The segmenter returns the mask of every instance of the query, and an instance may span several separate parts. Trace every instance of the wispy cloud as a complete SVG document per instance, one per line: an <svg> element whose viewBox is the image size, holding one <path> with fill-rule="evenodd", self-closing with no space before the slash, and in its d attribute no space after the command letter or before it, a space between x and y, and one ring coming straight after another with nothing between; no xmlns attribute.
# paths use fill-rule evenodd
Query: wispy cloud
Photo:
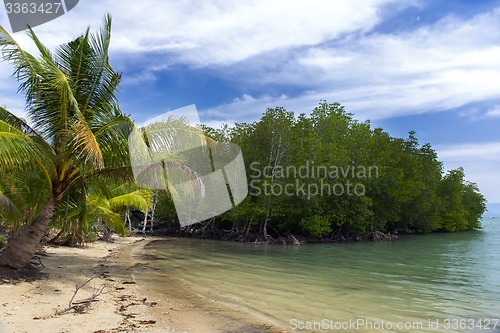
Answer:
<svg viewBox="0 0 500 333"><path fill-rule="evenodd" d="M171 53L179 55L179 61L190 62L201 65L234 63L265 52L283 48L306 45L314 45L349 33L371 30L381 19L379 12L384 5L398 2L394 0L365 0L343 1L315 0L307 2L296 0L277 1L255 0L242 0L237 2L189 0L180 2L145 0L139 2L132 0L122 0L118 7L116 2L111 0L95 2L81 2L74 10L57 20L38 27L35 30L43 36L43 40L58 44L79 32L88 25L97 25L104 12L111 12L115 20L114 50L120 52Z"/></svg>
<svg viewBox="0 0 500 333"><path fill-rule="evenodd" d="M486 117L488 118L492 117L490 118L500 117L500 105L495 105L494 107L488 110L485 114Z"/></svg>
<svg viewBox="0 0 500 333"><path fill-rule="evenodd" d="M482 143L468 143L452 145L439 145L435 147L439 157L444 163L445 170L456 169L454 168L463 167L465 171L468 180L476 183L483 194L488 198L489 202L500 202L500 168L497 167L500 163L500 142L486 142Z"/></svg>
<svg viewBox="0 0 500 333"><path fill-rule="evenodd" d="M69 13L55 20L35 28L35 32L50 49L73 38L84 31L87 26L98 28L105 13L110 12L113 17L113 38L111 52L112 62L125 72L124 83L129 85L155 81L157 72L168 69L170 65L179 64L195 67L220 67L222 72L231 71L230 66L246 63L251 65L263 55L271 55L295 48L310 47L351 34L361 34L372 30L382 19L381 12L387 5L399 3L395 0L362 0L335 2L328 0L315 0L307 2L299 0L276 1L258 0L244 0L236 2L217 0L208 2L199 0L178 1L124 0L117 5L115 0L83 1ZM13 36L28 51L37 53L25 33L21 32ZM1 10L0 23L4 26L9 27L6 15ZM250 74L246 73L246 81L251 80ZM397 8L411 5L412 1ZM6 82L3 75L0 80ZM271 56L272 62L277 60ZM4 94L0 91L0 99Z"/></svg>
<svg viewBox="0 0 500 333"><path fill-rule="evenodd" d="M460 111L460 116L469 118L470 119L474 121L478 121L488 119L495 118L499 118L500 116L500 105L494 105L493 107L489 108L484 108L474 107Z"/></svg>
<svg viewBox="0 0 500 333"><path fill-rule="evenodd" d="M468 160L475 160L479 158L483 160L500 161L500 142L487 142L483 143L479 143L454 145L441 145L436 147L439 152L439 157L449 160L463 161Z"/></svg>
<svg viewBox="0 0 500 333"><path fill-rule="evenodd" d="M500 10L496 9L465 20L451 15L431 26L424 26L416 30L399 34L382 34L372 33L356 38L348 36L320 45L303 48L289 54L289 59L269 66L244 66L252 69L252 74L245 77L254 84L283 84L292 83L298 86L302 85L307 92L289 98L287 103L298 108L307 105L309 110L321 99L340 101L360 116L374 119L452 109L479 102L499 100L500 94L500 25ZM240 100L218 107L231 113L246 105ZM271 102L268 95L261 99L261 110ZM490 110L486 115L490 117L497 116L499 110ZM276 102L282 102L282 96L276 96ZM252 100L252 106L258 106L258 101Z"/></svg>

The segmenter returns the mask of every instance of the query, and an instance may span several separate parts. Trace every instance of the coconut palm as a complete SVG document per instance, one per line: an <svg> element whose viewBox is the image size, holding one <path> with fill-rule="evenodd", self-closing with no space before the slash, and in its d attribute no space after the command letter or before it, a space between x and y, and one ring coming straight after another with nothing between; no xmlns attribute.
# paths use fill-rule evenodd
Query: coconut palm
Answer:
<svg viewBox="0 0 500 333"><path fill-rule="evenodd" d="M17 234L34 220L43 208L48 198L48 193L43 175L35 169L29 169L22 172L15 172L8 175L4 174L0 174L0 224L10 233Z"/></svg>
<svg viewBox="0 0 500 333"><path fill-rule="evenodd" d="M0 173L4 175L34 169L44 177L43 188L48 194L46 201L36 216L22 232L11 238L0 257L0 265L19 269L30 261L54 214L56 207L67 198L88 194L89 186L99 178L102 183L109 179L129 179L131 175L128 156L127 137L133 125L129 117L123 114L117 106L116 92L121 76L113 70L109 63L108 53L111 30L111 18L107 16L99 33L86 32L74 40L62 45L52 52L43 45L30 28L29 34L39 53L38 58L22 49L4 28L0 26L0 47L3 58L14 66L14 75L20 83L19 90L25 93L27 122L0 107Z"/></svg>
<svg viewBox="0 0 500 333"><path fill-rule="evenodd" d="M74 197L69 197L59 205L52 222L51 225L60 231L51 241L71 246L84 243L94 239L97 229L105 229L110 237L112 229L123 236L127 232L124 219L126 212L132 208L147 211L152 203L152 191L142 189L138 189L136 184L130 183L117 184L108 183L104 184L92 184L83 204L79 200Z"/></svg>

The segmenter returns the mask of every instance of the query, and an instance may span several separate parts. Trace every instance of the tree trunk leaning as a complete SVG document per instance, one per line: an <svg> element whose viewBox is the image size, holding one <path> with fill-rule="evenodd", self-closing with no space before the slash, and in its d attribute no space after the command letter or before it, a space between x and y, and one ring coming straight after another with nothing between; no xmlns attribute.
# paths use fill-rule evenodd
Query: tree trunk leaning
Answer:
<svg viewBox="0 0 500 333"><path fill-rule="evenodd" d="M14 269L18 269L22 268L28 264L34 255L41 240L47 231L48 225L52 218L54 213L55 205L54 199L50 199L41 212L35 219L32 224L15 237L11 238L0 256L0 266L6 266Z"/></svg>

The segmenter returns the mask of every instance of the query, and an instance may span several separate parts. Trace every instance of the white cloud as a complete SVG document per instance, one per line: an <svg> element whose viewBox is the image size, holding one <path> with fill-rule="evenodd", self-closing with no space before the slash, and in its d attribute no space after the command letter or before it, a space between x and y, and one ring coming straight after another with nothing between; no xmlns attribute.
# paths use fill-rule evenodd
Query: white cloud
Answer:
<svg viewBox="0 0 500 333"><path fill-rule="evenodd" d="M482 108L476 107L471 108L460 111L460 116L464 117L468 117L470 119L474 121L478 121L487 119L492 118L496 118L500 117L500 105L494 105L494 106L490 108L485 111Z"/></svg>
<svg viewBox="0 0 500 333"><path fill-rule="evenodd" d="M300 112L308 112L322 99L341 102L361 118L377 119L407 114L449 109L481 101L499 99L500 84L500 10L494 10L465 20L450 16L433 25L398 34L374 34L369 32L383 20L383 13L389 9L394 12L420 3L411 0L403 5L393 0L333 1L328 0L300 1L287 1L243 0L236 3L219 0L210 1L192 0L177 2L141 1L123 0L118 7L114 1L107 0L98 2L83 1L72 11L60 18L35 28L38 35L50 48L75 37L87 26L98 27L104 13L109 10L113 16L112 60L125 72L124 84L139 84L157 79L155 72L168 69L173 64L209 67L239 84L255 87L286 84L295 86L305 91L293 97L273 96L247 96L209 110L213 113L239 115L241 108L249 110L242 117L253 112L259 114L268 106L283 105ZM34 50L24 33L14 35L27 50ZM139 73L127 76L128 66L139 69Z"/></svg>
<svg viewBox="0 0 500 333"><path fill-rule="evenodd" d="M362 36L348 36L324 44L289 50L284 55L278 51L273 55L267 55L242 64L243 69L231 67L228 72L243 84L258 86L275 85L293 85L307 90L297 95L289 97L264 95L250 97L246 96L207 110L214 115L239 114L245 119L253 115L253 119L268 107L279 105L298 112L309 112L322 99L341 102L360 119L375 119L453 109L476 103L499 100L500 84L500 68L497 63L500 58L500 8L465 20L450 16L445 18L433 25L400 34L369 34ZM466 113L475 119L500 116L499 108L494 108L484 114Z"/></svg>
<svg viewBox="0 0 500 333"><path fill-rule="evenodd" d="M375 119L410 114L451 109L477 102L496 100L500 97L500 27L500 10L498 9L464 20L449 16L443 19L436 24L400 34L370 34L357 38L348 38L332 41L330 46L315 46L291 54L292 59L274 67L262 66L262 71L258 72L258 66L252 67L255 79L251 83L283 84L292 83L305 86L316 94L303 94L294 98L295 105L309 104L309 109L322 98L341 102L347 106L348 110ZM261 104L266 104L270 98L266 97ZM488 116L496 116L497 112L490 112Z"/></svg>
<svg viewBox="0 0 500 333"><path fill-rule="evenodd" d="M208 1L194 0L182 1L124 0L120 2L105 0L101 1L82 1L70 12L55 20L34 28L39 37L50 49L70 40L84 31L88 25L97 30L105 13L110 12L113 17L113 36L111 51L112 60L118 69L125 71L124 84L139 84L156 79L155 72L166 69L172 64L186 64L192 66L227 66L266 54L282 53L292 48L310 47L344 35L369 31L382 20L380 13L386 4L397 3L397 0L364 0L346 1L314 0L306 2L299 0L242 0L234 3L221 0ZM37 53L25 32L13 34L19 44L29 52ZM143 71L128 78L127 69L131 67ZM0 22L5 28L9 25L5 14L1 10ZM2 75L0 79L0 86L11 80ZM8 92L0 89L0 99L5 100ZM403 6L397 5L402 8L411 5L412 0Z"/></svg>
<svg viewBox="0 0 500 333"><path fill-rule="evenodd" d="M459 145L442 145L437 147L440 153L439 156L450 160L475 160L476 158L480 158L484 160L500 161L500 142L488 142L484 143L463 144Z"/></svg>
<svg viewBox="0 0 500 333"><path fill-rule="evenodd" d="M460 107L469 103L482 101L500 97L500 68L497 72L455 70L432 74L428 77L408 81L398 80L382 82L378 82L345 88L341 87L340 83L330 89L319 87L315 90L306 91L299 95L291 97L278 96L250 97L246 95L229 103L223 104L210 109L209 112L216 112L221 115L238 113L242 116L252 113L257 116L268 107L281 106L299 113L309 113L322 99L331 102L337 101L345 105L348 111L354 113L356 118L362 120L369 119L374 120L404 115L446 110Z"/></svg>
<svg viewBox="0 0 500 333"><path fill-rule="evenodd" d="M491 118L496 117L500 117L500 105L497 105L487 111L485 114L485 117Z"/></svg>
<svg viewBox="0 0 500 333"><path fill-rule="evenodd" d="M157 77L154 73L153 71L144 71L134 75L129 75L125 77L121 80L121 84L124 85L134 85L146 83L150 83L156 81L157 81Z"/></svg>
<svg viewBox="0 0 500 333"><path fill-rule="evenodd" d="M439 159L443 160L444 164L445 170L450 170L460 167L464 168L467 180L476 183L489 202L496 203L500 203L500 167L500 142L486 142L484 143L445 145L439 145L435 147L438 154Z"/></svg>
<svg viewBox="0 0 500 333"><path fill-rule="evenodd" d="M206 1L196 0L180 1L122 0L117 7L116 1L105 0L99 2L83 1L69 13L58 19L35 28L41 39L50 45L56 45L73 37L88 25L97 26L105 12L111 12L114 19L114 35L113 48L115 52L171 52L182 56L182 60L201 65L233 63L271 50L307 45L314 45L347 33L371 30L380 20L379 10L386 4L397 2L393 0L364 0L344 1L314 0L306 2L298 0L241 0L237 2L229 2L221 0Z"/></svg>

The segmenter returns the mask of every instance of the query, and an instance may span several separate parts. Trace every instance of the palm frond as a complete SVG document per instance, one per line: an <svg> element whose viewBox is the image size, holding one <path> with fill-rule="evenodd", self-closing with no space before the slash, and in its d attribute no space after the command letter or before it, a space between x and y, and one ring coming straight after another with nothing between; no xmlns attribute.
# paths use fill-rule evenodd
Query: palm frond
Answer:
<svg viewBox="0 0 500 333"><path fill-rule="evenodd" d="M19 91L25 91L27 94L27 101L30 101L33 96L32 94L35 92L39 82L39 74L42 70L42 66L34 56L22 49L19 45L1 25L0 28L0 47L3 58L14 65L14 71L13 75L20 81Z"/></svg>
<svg viewBox="0 0 500 333"><path fill-rule="evenodd" d="M38 144L43 146L43 148L53 153L54 153L52 148L31 126L27 124L25 120L18 117L4 108L0 106L0 120L1 120L26 134L28 136L32 138Z"/></svg>
<svg viewBox="0 0 500 333"><path fill-rule="evenodd" d="M34 221L45 205L49 195L49 187L43 175L39 170L34 168L23 171L16 171L10 172L8 176L5 174L0 174L0 215L6 220L13 231L19 230L22 226L27 225Z"/></svg>
<svg viewBox="0 0 500 333"><path fill-rule="evenodd" d="M116 102L116 89L121 79L121 75L116 73L109 64L108 52L111 38L111 18L108 14L104 20L103 26L98 34L90 34L89 41L91 52L87 53L89 64L87 69L89 73L88 77L92 79L89 83L86 101L82 105L81 111L86 115L94 113L97 110L104 108L108 105Z"/></svg>
<svg viewBox="0 0 500 333"><path fill-rule="evenodd" d="M149 191L136 191L129 193L123 194L109 199L110 208L115 211L123 209L129 207L135 207L143 211L147 211L151 205L152 201L152 193Z"/></svg>
<svg viewBox="0 0 500 333"><path fill-rule="evenodd" d="M53 170L51 158L48 152L40 148L40 147L35 141L20 130L15 128L0 119L0 170L6 171L23 169L37 165L42 166L47 170Z"/></svg>
<svg viewBox="0 0 500 333"><path fill-rule="evenodd" d="M123 115L117 106L114 106L115 109L112 114L99 115L99 117L95 117L90 125L93 128L94 134L98 143L101 148L105 167L121 167L130 166L128 138L134 127L133 121L127 116Z"/></svg>
<svg viewBox="0 0 500 333"><path fill-rule="evenodd" d="M80 178L75 178L75 182L84 180L89 183L94 184L98 182L105 184L126 183L134 183L134 176L131 167L121 167L117 168L106 168L98 170L94 170L84 176L78 177Z"/></svg>
<svg viewBox="0 0 500 333"><path fill-rule="evenodd" d="M0 106L0 120L4 121L5 122L11 126L23 132L29 136L34 135L38 135L35 130L30 127L24 120L18 117L6 109L4 107Z"/></svg>
<svg viewBox="0 0 500 333"><path fill-rule="evenodd" d="M168 118L158 122L147 125L141 129L147 146L155 153L160 152L169 152L173 154L193 149L198 147L207 148L213 141L200 129L190 125L188 122L186 117L177 118L173 116L169 116Z"/></svg>
<svg viewBox="0 0 500 333"><path fill-rule="evenodd" d="M95 167L100 168L104 168L104 161L101 149L94 134L88 124L83 118L73 124L71 128L74 134L72 141L72 145L74 145L74 149L76 153L76 159L83 159L83 164L92 163Z"/></svg>
<svg viewBox="0 0 500 333"><path fill-rule="evenodd" d="M24 219L23 213L14 203L10 198L0 192L0 219L9 224L21 221Z"/></svg>

